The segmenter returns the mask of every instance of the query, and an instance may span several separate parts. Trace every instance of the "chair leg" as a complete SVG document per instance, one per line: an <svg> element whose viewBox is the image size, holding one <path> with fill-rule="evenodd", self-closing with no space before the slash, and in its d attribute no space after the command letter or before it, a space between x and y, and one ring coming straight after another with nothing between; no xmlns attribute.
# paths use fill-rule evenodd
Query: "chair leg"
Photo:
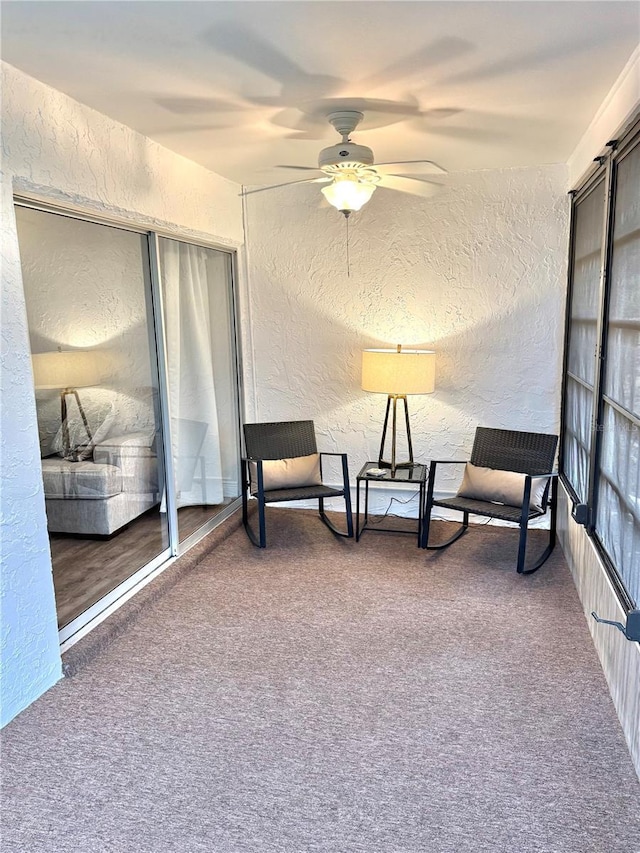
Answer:
<svg viewBox="0 0 640 853"><path fill-rule="evenodd" d="M243 511L243 521L246 533L253 544L257 547L262 548L266 548L266 533L265 510L265 503L258 498L258 513L259 525L258 536L252 529L248 521L248 515L246 519Z"/></svg>
<svg viewBox="0 0 640 853"><path fill-rule="evenodd" d="M445 542L438 545L428 545L429 527L429 518L427 521L424 537L424 548L428 550L441 550L447 548L467 532L469 524L469 513L465 511L463 514L463 522L455 533Z"/></svg>
<svg viewBox="0 0 640 853"><path fill-rule="evenodd" d="M259 532L259 548L266 548L266 529L265 506L265 502L263 497L259 496L258 497Z"/></svg>
<svg viewBox="0 0 640 853"><path fill-rule="evenodd" d="M346 454L341 454L343 481L343 495L345 502L346 525L347 533L341 531L332 524L327 517L324 510L324 498L319 498L319 514L322 521L335 535L346 538L353 538L354 532L350 488L348 472L348 463Z"/></svg>
<svg viewBox="0 0 640 853"><path fill-rule="evenodd" d="M351 510L351 506L349 493L345 491L346 532L340 530L329 520L324 511L324 498L319 498L319 515L324 524L336 535L345 538L353 538L353 522Z"/></svg>
<svg viewBox="0 0 640 853"><path fill-rule="evenodd" d="M264 501L258 497L259 536L256 536L249 523L248 502L248 492L249 484L246 479L245 475L244 462L243 465L243 481L242 504L242 519L245 530L250 540L256 547L265 548L266 544L265 510Z"/></svg>
<svg viewBox="0 0 640 853"><path fill-rule="evenodd" d="M353 538L354 534L353 519L350 486L348 479L348 474L346 471L346 460L345 463L345 494L344 492L347 533L348 538Z"/></svg>
<svg viewBox="0 0 640 853"><path fill-rule="evenodd" d="M469 513L463 510L463 521L461 526L451 538L445 542L439 545L428 545L429 538L431 515L433 504L433 498L435 483L437 462L433 461L430 466L428 483L424 509L424 518L422 528L422 537L421 548L429 550L441 550L452 544L464 534L468 528Z"/></svg>
<svg viewBox="0 0 640 853"><path fill-rule="evenodd" d="M552 480L552 494L550 502L551 515L548 545L532 566L528 569L524 569L524 549L522 556L522 563L520 560L520 549L518 557L518 573L527 575L535 572L544 564L555 548L556 540L557 512L557 477ZM526 541L526 529L525 531L525 543ZM522 529L521 531L521 541L522 539Z"/></svg>
<svg viewBox="0 0 640 853"><path fill-rule="evenodd" d="M524 573L524 566L526 550L526 546L528 527L528 518L520 521L519 541L517 563L517 572L521 574Z"/></svg>

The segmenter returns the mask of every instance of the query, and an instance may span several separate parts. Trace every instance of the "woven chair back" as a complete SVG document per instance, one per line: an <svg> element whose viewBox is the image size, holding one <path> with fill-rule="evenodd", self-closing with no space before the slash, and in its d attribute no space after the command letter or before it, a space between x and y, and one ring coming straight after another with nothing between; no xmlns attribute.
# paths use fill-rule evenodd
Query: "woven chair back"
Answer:
<svg viewBox="0 0 640 853"><path fill-rule="evenodd" d="M471 458L472 465L533 475L550 473L553 469L558 439L557 435L477 427Z"/></svg>
<svg viewBox="0 0 640 853"><path fill-rule="evenodd" d="M279 459L292 458L309 455L317 452L317 446L313 421L306 421L275 422L267 423L250 423L244 424L245 449L247 457L257 459Z"/></svg>

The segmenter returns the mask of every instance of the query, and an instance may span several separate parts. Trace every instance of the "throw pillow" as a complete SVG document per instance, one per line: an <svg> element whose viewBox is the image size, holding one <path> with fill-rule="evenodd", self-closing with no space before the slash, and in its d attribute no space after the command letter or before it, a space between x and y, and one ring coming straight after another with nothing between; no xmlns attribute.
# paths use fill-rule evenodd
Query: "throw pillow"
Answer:
<svg viewBox="0 0 640 853"><path fill-rule="evenodd" d="M263 460L263 483L265 491L270 490L293 488L312 485L322 485L320 470L320 454L316 453L307 456L275 460ZM250 461L249 465L251 486L251 492L255 494L258 488L257 477L257 463Z"/></svg>
<svg viewBox="0 0 640 853"><path fill-rule="evenodd" d="M477 466L467 462L462 483L456 496L477 500L481 500L498 503L510 506L521 507L523 502L524 492L525 474ZM544 477L531 480L530 507L540 511L543 497L549 479Z"/></svg>

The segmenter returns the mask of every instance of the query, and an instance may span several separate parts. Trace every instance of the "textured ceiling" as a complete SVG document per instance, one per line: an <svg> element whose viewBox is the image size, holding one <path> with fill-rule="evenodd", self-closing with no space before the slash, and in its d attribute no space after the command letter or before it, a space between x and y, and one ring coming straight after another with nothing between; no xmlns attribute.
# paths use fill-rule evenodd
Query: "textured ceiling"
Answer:
<svg viewBox="0 0 640 853"><path fill-rule="evenodd" d="M640 40L640 5L635 2L363 2L297 2L109 2L2 2L2 58L18 68L228 178L249 185L281 182L297 176L274 168L278 164L316 165L318 149L340 140L323 116L339 107L363 108L366 118L352 138L375 149L376 162L431 158L451 171L565 162Z"/></svg>

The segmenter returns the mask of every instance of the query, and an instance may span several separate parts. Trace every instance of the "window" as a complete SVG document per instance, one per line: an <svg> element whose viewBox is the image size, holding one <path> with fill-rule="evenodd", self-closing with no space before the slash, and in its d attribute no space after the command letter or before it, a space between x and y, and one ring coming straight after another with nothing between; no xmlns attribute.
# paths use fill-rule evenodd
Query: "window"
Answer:
<svg viewBox="0 0 640 853"><path fill-rule="evenodd" d="M561 473L582 519L595 540L625 605L630 608L639 606L640 598L640 131L637 124L602 160L596 173L574 195L573 203L563 408Z"/></svg>

